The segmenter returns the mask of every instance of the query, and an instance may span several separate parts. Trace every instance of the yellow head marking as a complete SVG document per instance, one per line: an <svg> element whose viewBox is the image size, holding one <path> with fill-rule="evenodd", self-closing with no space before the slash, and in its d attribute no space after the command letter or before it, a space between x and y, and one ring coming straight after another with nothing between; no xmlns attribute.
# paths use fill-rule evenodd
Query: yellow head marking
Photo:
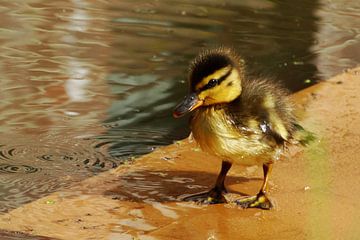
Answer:
<svg viewBox="0 0 360 240"><path fill-rule="evenodd" d="M198 96L204 103L204 105L209 105L230 102L232 101L240 95L242 89L241 86L241 81L240 76L237 70L233 68L229 66L224 68L223 68L206 77L195 87L198 92ZM211 87L208 86L211 81L215 81L215 84Z"/></svg>
<svg viewBox="0 0 360 240"><path fill-rule="evenodd" d="M230 71L231 71L232 66L228 66L223 68L222 68L209 75L202 79L202 81L196 85L195 90L199 90L208 84L208 82L212 79L217 79L217 80L224 76Z"/></svg>

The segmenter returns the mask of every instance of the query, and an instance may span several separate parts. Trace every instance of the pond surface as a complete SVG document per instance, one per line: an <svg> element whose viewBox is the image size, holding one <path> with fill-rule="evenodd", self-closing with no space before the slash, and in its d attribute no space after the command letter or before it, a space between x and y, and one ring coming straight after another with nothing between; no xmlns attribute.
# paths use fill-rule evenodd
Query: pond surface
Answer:
<svg viewBox="0 0 360 240"><path fill-rule="evenodd" d="M1 85L0 114L0 212L5 212L101 172L115 167L140 155L184 137L188 134L187 119L174 120L171 115L172 108L186 91L187 64L202 48L222 44L233 46L247 61L250 74L268 76L282 83L293 92L355 66L360 60L360 3L356 1L304 1L295 4L291 1L200 1L108 1L104 0L93 2L80 0L50 1L31 0L25 1L0 1L0 79Z"/></svg>

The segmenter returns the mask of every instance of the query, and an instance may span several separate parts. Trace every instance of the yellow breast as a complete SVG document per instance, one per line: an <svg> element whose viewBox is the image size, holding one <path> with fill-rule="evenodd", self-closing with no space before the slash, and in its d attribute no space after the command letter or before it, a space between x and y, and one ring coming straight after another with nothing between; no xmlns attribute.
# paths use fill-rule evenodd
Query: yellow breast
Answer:
<svg viewBox="0 0 360 240"><path fill-rule="evenodd" d="M227 116L224 109L217 109L214 107L209 107L205 108L202 108L196 111L192 120L191 123L192 132L195 139L202 149L202 150L226 160L243 165L254 165L269 162L273 160L274 154L278 153L279 149L275 149L271 147L262 140L264 136L260 130L255 128L242 131L241 128L236 127Z"/></svg>

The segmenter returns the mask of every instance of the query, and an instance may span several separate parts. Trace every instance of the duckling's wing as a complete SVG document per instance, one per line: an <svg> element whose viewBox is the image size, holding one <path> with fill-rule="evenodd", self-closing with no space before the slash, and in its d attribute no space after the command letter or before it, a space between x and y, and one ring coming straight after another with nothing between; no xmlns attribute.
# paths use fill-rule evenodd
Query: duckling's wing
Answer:
<svg viewBox="0 0 360 240"><path fill-rule="evenodd" d="M248 81L243 86L243 91L239 98L230 104L228 109L229 115L238 127L245 127L251 129L255 132L261 132L267 139L275 141L278 144L282 144L290 139L294 128L293 122L296 122L291 105L288 98L287 92L275 84L262 80L257 81Z"/></svg>
<svg viewBox="0 0 360 240"><path fill-rule="evenodd" d="M282 135L272 128L272 124L267 121L269 120L263 120L259 125L259 127L263 133L269 137L273 138L277 144L284 144L285 141L287 141L287 138Z"/></svg>
<svg viewBox="0 0 360 240"><path fill-rule="evenodd" d="M288 133L282 123L277 116L273 113L270 114L268 109L259 109L255 112L250 110L243 107L242 108L238 106L237 108L232 108L228 116L233 124L243 136L250 135L257 135L268 140L270 140L278 144L282 144L288 140Z"/></svg>

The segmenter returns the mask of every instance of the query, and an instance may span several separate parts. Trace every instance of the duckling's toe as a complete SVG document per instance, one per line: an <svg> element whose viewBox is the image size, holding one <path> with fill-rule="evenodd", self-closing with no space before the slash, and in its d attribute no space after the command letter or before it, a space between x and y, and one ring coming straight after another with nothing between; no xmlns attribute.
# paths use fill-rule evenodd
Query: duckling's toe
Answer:
<svg viewBox="0 0 360 240"><path fill-rule="evenodd" d="M273 206L269 199L266 196L262 191L255 196L246 197L241 199L236 200L235 203L243 208L258 208L262 209L267 210L271 209Z"/></svg>
<svg viewBox="0 0 360 240"><path fill-rule="evenodd" d="M183 199L185 201L192 201L201 204L210 204L227 203L227 201L222 193L222 192L213 189L208 192L201 193L188 196Z"/></svg>

